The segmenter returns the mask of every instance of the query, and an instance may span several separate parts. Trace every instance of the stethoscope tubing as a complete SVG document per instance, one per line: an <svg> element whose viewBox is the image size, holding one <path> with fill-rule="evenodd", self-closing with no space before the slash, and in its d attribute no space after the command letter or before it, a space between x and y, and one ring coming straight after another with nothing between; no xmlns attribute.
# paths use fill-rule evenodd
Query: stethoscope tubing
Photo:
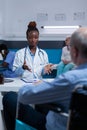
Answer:
<svg viewBox="0 0 87 130"><path fill-rule="evenodd" d="M44 52L40 49L39 48L38 54L41 60L43 61L44 56ZM27 51L28 47L25 48L24 57L24 61L26 61L26 59ZM42 59L41 55L42 53L43 57Z"/></svg>

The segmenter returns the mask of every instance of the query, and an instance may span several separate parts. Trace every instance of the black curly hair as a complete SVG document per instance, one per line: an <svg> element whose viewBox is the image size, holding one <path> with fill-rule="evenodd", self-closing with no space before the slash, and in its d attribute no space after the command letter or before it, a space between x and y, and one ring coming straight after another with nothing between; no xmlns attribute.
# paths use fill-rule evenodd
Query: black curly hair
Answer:
<svg viewBox="0 0 87 130"><path fill-rule="evenodd" d="M8 50L8 49L7 45L2 43L1 45L0 43L0 52L3 50Z"/></svg>
<svg viewBox="0 0 87 130"><path fill-rule="evenodd" d="M35 21L31 21L28 25L28 28L26 32L26 36L28 37L28 33L32 31L37 31L39 35L39 31L36 26L37 26L36 22Z"/></svg>

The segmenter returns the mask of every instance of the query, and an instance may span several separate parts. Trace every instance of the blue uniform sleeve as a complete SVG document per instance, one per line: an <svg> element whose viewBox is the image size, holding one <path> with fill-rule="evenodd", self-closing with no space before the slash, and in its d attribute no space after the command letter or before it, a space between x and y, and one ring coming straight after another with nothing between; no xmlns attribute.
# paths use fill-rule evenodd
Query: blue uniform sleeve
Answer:
<svg viewBox="0 0 87 130"><path fill-rule="evenodd" d="M21 67L17 68L15 71L16 75L21 76L24 72L25 70Z"/></svg>
<svg viewBox="0 0 87 130"><path fill-rule="evenodd" d="M13 52L9 52L7 55L5 60L4 61L8 63L8 64L13 63L14 57L15 57L15 53Z"/></svg>

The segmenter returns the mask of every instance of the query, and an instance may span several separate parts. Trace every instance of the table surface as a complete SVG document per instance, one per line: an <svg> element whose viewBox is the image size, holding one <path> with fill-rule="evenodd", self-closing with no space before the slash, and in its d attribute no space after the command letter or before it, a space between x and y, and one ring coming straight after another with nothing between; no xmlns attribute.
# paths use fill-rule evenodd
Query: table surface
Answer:
<svg viewBox="0 0 87 130"><path fill-rule="evenodd" d="M3 96L3 92L13 91L18 92L19 88L26 84L29 84L27 83L26 83L19 78L9 78L9 79L14 81L12 82L6 82L8 83L5 82L4 84L0 84L0 130L7 130L5 128L5 124L4 124L2 115L3 107L2 100ZM42 79L49 82L50 82L55 79Z"/></svg>
<svg viewBox="0 0 87 130"><path fill-rule="evenodd" d="M27 84L31 84L30 83L26 83L22 80L19 78L7 78L14 81L10 82L5 82L4 84L0 84L0 92L14 91L18 91L20 87L21 87ZM49 79L42 79L45 81L50 82L54 80L53 78Z"/></svg>

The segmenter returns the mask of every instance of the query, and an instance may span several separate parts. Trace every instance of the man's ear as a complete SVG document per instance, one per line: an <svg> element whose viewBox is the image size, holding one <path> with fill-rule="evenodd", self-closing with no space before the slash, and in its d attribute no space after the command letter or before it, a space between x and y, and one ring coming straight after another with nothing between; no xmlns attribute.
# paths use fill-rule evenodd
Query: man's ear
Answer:
<svg viewBox="0 0 87 130"><path fill-rule="evenodd" d="M28 40L28 36L26 36L27 41Z"/></svg>
<svg viewBox="0 0 87 130"><path fill-rule="evenodd" d="M78 54L79 50L75 47L73 48L74 50L73 51L74 55L73 53L74 57L78 57L79 52Z"/></svg>

